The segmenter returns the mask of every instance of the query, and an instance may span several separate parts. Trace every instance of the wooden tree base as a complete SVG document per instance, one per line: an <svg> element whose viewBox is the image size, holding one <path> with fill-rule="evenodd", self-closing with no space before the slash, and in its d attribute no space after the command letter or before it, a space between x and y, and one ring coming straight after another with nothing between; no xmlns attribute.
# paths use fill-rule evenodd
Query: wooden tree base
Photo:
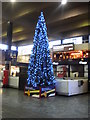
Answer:
<svg viewBox="0 0 90 120"><path fill-rule="evenodd" d="M24 94L30 96L38 98L46 97L44 98L49 97L51 97L56 95L56 90L55 86L50 86L46 87L40 87L36 88L30 87L25 87Z"/></svg>

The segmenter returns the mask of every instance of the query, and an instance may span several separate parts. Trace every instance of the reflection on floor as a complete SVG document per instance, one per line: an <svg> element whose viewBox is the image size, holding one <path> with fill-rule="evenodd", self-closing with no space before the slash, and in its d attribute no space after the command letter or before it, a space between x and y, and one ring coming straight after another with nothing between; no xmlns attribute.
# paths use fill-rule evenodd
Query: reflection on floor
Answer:
<svg viewBox="0 0 90 120"><path fill-rule="evenodd" d="M2 85L1 80L0 82L0 120L1 120L2 116L2 87L1 89Z"/></svg>
<svg viewBox="0 0 90 120"><path fill-rule="evenodd" d="M15 90L17 89L13 89L7 88L9 89L3 89L2 96L2 112L3 118L87 118L88 116L88 94L81 95L69 97L62 96L58 96L49 98L45 98L41 99L33 98L26 96L24 96L23 91Z"/></svg>
<svg viewBox="0 0 90 120"><path fill-rule="evenodd" d="M88 117L90 118L90 92L89 90L88 101L88 115L89 113Z"/></svg>
<svg viewBox="0 0 90 120"><path fill-rule="evenodd" d="M0 89L2 86L2 81L0 81Z"/></svg>

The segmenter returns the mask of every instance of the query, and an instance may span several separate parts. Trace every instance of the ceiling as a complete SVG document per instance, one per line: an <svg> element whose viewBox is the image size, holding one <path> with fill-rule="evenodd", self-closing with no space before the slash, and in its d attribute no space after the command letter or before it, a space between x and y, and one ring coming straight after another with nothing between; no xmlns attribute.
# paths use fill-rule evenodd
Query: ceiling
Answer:
<svg viewBox="0 0 90 120"><path fill-rule="evenodd" d="M9 2L5 3L6 2L2 3L2 37L3 43L6 43L7 41L7 21L10 20L13 24L13 36L12 40L13 44L20 45L32 44L33 42L33 38L36 25L37 21L41 11L45 12L44 13L45 18L47 26L48 29L47 29L49 41L51 40L55 40L67 38L77 36L88 35L88 3L78 2L69 2L65 5L61 5L61 3L59 2L54 3L50 2L37 2L39 3L33 2L21 2L11 3Z"/></svg>

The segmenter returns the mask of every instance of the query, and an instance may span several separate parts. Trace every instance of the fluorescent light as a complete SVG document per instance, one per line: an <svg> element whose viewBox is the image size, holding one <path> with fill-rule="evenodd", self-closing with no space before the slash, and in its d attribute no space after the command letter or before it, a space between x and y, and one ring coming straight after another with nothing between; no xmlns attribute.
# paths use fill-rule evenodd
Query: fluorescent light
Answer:
<svg viewBox="0 0 90 120"><path fill-rule="evenodd" d="M9 0L12 2L16 2L16 0Z"/></svg>
<svg viewBox="0 0 90 120"><path fill-rule="evenodd" d="M69 48L69 50L73 50L73 48Z"/></svg>
<svg viewBox="0 0 90 120"><path fill-rule="evenodd" d="M71 38L65 39L63 40L63 44L71 43L78 44L82 44L82 37L73 37L75 38Z"/></svg>
<svg viewBox="0 0 90 120"><path fill-rule="evenodd" d="M79 64L87 64L87 62L80 61Z"/></svg>
<svg viewBox="0 0 90 120"><path fill-rule="evenodd" d="M58 65L60 63L56 62L53 62L53 65Z"/></svg>
<svg viewBox="0 0 90 120"><path fill-rule="evenodd" d="M11 21L8 21L8 25L10 22Z"/></svg>
<svg viewBox="0 0 90 120"><path fill-rule="evenodd" d="M3 50L7 50L8 48L8 46L4 44L0 44L0 49Z"/></svg>
<svg viewBox="0 0 90 120"><path fill-rule="evenodd" d="M16 46L11 46L11 50L16 51L16 49L17 51Z"/></svg>
<svg viewBox="0 0 90 120"><path fill-rule="evenodd" d="M3 50L8 50L8 45L4 44L0 44L0 49ZM14 51L12 50L16 51L17 50L16 46L11 46L11 50Z"/></svg>
<svg viewBox="0 0 90 120"><path fill-rule="evenodd" d="M62 0L61 4L64 5L67 3L67 0Z"/></svg>
<svg viewBox="0 0 90 120"><path fill-rule="evenodd" d="M50 41L49 44L49 48L51 48L55 45L60 45L61 44L61 40L53 40L55 41Z"/></svg>
<svg viewBox="0 0 90 120"><path fill-rule="evenodd" d="M32 53L33 45L27 45L25 46L19 46L18 49L18 55L28 55Z"/></svg>

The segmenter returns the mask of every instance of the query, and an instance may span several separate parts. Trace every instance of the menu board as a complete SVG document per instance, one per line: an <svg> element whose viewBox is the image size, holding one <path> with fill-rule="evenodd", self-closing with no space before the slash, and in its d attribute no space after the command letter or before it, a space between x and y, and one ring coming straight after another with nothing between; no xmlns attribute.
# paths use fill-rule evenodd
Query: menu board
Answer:
<svg viewBox="0 0 90 120"><path fill-rule="evenodd" d="M63 40L63 44L73 43L76 44L82 44L82 37L73 37L75 38L71 38L65 39Z"/></svg>
<svg viewBox="0 0 90 120"><path fill-rule="evenodd" d="M18 56L17 58L17 62L24 63L29 63L30 55L26 55L28 56Z"/></svg>
<svg viewBox="0 0 90 120"><path fill-rule="evenodd" d="M18 47L18 56L21 56L22 54L22 56L26 55L30 55L32 52L33 45L28 45L26 46L22 46Z"/></svg>
<svg viewBox="0 0 90 120"><path fill-rule="evenodd" d="M63 45L59 45L53 46L53 52L57 52L60 51L58 52L63 51L70 51L74 50L74 45L72 44L65 44Z"/></svg>

